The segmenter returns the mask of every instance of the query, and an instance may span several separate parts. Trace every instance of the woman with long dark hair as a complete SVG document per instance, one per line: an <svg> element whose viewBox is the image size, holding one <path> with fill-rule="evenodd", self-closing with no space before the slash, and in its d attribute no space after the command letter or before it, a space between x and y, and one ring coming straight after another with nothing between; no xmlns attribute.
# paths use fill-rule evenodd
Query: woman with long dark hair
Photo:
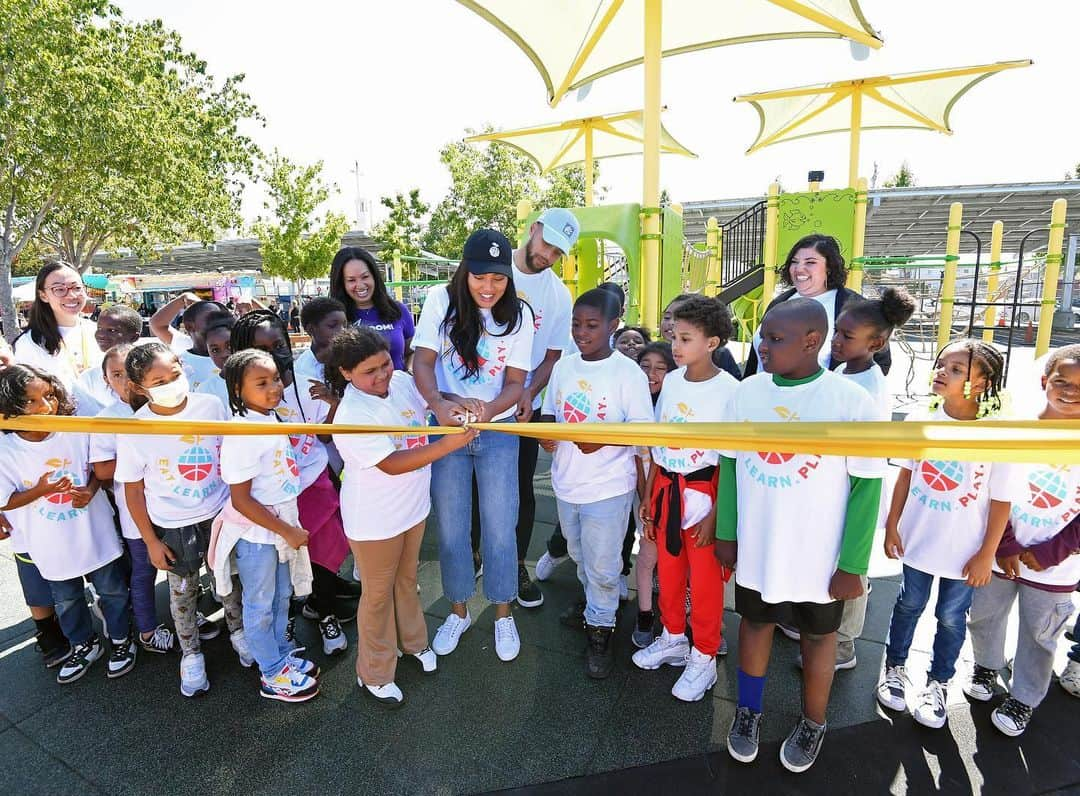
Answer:
<svg viewBox="0 0 1080 796"><path fill-rule="evenodd" d="M330 296L345 305L348 322L355 326L366 326L380 333L388 342L395 370L406 370L412 355L412 339L414 335L414 324L411 311L390 296L377 262L371 254L361 247L347 246L339 249L332 262L330 277Z"/></svg>
<svg viewBox="0 0 1080 796"><path fill-rule="evenodd" d="M505 236L494 230L479 230L468 237L460 264L448 285L430 288L417 327L414 373L416 385L440 425L461 425L467 422L512 422L530 365L534 322L531 311L517 296L511 274L512 245ZM519 501L517 482L518 438L509 434L488 433L432 463L432 499L438 521L440 562L444 592L453 609L437 632L431 648L440 655L450 654L472 622L466 603L476 590L471 543L472 502L470 485L475 475L478 487L485 597L495 605L495 650L502 661L514 660L520 649L520 640L510 611L518 589L516 530Z"/></svg>

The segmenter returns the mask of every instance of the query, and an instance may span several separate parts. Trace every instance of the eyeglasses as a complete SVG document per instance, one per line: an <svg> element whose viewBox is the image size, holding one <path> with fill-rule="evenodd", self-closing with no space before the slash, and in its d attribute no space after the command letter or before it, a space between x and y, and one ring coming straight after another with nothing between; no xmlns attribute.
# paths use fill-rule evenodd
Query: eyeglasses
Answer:
<svg viewBox="0 0 1080 796"><path fill-rule="evenodd" d="M54 285L46 289L56 298L63 298L72 293L85 293L85 286L81 283L70 283L65 285Z"/></svg>

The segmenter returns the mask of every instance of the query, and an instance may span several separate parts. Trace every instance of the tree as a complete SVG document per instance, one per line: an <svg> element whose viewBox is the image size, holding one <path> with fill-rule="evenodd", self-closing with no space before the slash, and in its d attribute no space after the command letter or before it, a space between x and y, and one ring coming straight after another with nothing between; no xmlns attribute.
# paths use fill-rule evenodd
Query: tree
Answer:
<svg viewBox="0 0 1080 796"><path fill-rule="evenodd" d="M521 200L528 199L537 207L555 206L574 207L584 203L584 177L582 168L559 169L548 177L541 177L535 163L514 147L491 143L480 147L454 140L440 151L440 159L450 172L451 186L447 196L434 208L424 239L424 248L450 258L459 258L466 238L473 230L485 227L496 228L513 241L518 236L516 209ZM492 132L494 128L488 125L483 132Z"/></svg>
<svg viewBox="0 0 1080 796"><path fill-rule="evenodd" d="M888 188L903 187L913 187L917 184L915 175L905 159L901 164L900 168L897 173L884 182L884 187Z"/></svg>
<svg viewBox="0 0 1080 796"><path fill-rule="evenodd" d="M415 188L410 190L407 196L399 192L392 197L382 197L380 203L390 211L387 219L374 227L370 235L379 245L383 253L383 260L388 261L394 251L403 256L418 257L421 252L421 240L423 232L423 217L429 212L429 206L420 199L420 190ZM397 279L409 278L408 273L413 270L405 263L405 273L393 275Z"/></svg>
<svg viewBox="0 0 1080 796"><path fill-rule="evenodd" d="M240 180L250 169L257 148L239 129L243 120L258 117L248 97L239 89L241 75L217 84L195 56L182 50L180 38L157 21L136 24L124 21L116 8L100 0L0 0L0 182L0 308L7 337L16 333L9 281L12 263L31 240L40 235L82 269L100 247L129 247L148 255L154 243L171 243L195 237L207 241L238 219Z"/></svg>
<svg viewBox="0 0 1080 796"><path fill-rule="evenodd" d="M265 180L268 194L263 206L274 215L272 220L260 216L253 226L253 234L259 238L263 273L296 282L301 294L305 280L327 275L334 255L341 245L341 239L350 227L344 215L332 213L321 216L316 211L337 190L335 186L322 183L322 161L306 166L292 162L275 150L266 166Z"/></svg>

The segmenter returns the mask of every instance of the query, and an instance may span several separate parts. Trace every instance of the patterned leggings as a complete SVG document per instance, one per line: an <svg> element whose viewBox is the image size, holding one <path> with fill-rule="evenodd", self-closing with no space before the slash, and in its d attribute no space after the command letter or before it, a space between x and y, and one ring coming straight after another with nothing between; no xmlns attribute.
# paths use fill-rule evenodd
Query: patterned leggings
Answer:
<svg viewBox="0 0 1080 796"><path fill-rule="evenodd" d="M197 575L180 576L168 571L167 575L170 595L170 609L182 654L196 653L200 651L200 642L197 627L197 606L199 591L199 579ZM229 595L221 595L226 623L230 634L243 628L241 588L238 578L233 576L233 589Z"/></svg>

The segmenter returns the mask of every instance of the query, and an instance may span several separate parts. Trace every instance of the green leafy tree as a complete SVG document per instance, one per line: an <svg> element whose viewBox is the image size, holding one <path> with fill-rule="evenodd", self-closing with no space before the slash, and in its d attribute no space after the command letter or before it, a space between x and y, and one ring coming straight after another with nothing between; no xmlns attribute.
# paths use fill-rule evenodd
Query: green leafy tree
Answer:
<svg viewBox="0 0 1080 796"><path fill-rule="evenodd" d="M574 207L584 203L584 177L582 168L559 169L548 177L541 177L535 163L515 148L498 144L478 146L455 140L440 150L440 159L450 173L451 186L447 195L433 210L423 242L425 248L448 258L459 258L466 239L471 232L482 227L496 228L515 241L518 234L516 210L520 201L528 199L537 207L555 206ZM483 132L492 132L494 128L488 126Z"/></svg>
<svg viewBox="0 0 1080 796"><path fill-rule="evenodd" d="M263 207L272 213L272 218L259 217L253 226L253 234L259 238L263 272L268 275L287 279L296 283L301 294L306 280L327 275L334 255L341 245L341 239L350 227L344 215L328 212L321 216L318 210L337 189L332 185L322 183L322 161L307 166L295 163L275 151L267 164L265 179L268 194Z"/></svg>
<svg viewBox="0 0 1080 796"><path fill-rule="evenodd" d="M258 117L253 105L239 87L239 75L217 84L197 57L182 50L180 39L159 22L127 23L116 8L98 0L0 0L0 219L0 308L6 336L15 334L9 276L16 257L37 236L82 269L98 249L128 247L148 256L154 243L170 243L197 238L207 241L238 219L240 180L249 170L257 149L239 129L244 120Z"/></svg>
<svg viewBox="0 0 1080 796"><path fill-rule="evenodd" d="M910 167L906 160L902 162L897 173L884 182L884 187L888 188L903 187L913 187L917 185L915 174Z"/></svg>
<svg viewBox="0 0 1080 796"><path fill-rule="evenodd" d="M419 189L414 188L409 191L408 195L398 192L392 197L382 197L380 203L390 211L388 217L372 229L371 238L379 244L384 261L389 261L394 251L403 256L417 257L421 252L421 244L424 228L423 219L430 209L428 205L421 200ZM405 273L394 276L398 279L411 278L414 270L406 261L403 266Z"/></svg>

